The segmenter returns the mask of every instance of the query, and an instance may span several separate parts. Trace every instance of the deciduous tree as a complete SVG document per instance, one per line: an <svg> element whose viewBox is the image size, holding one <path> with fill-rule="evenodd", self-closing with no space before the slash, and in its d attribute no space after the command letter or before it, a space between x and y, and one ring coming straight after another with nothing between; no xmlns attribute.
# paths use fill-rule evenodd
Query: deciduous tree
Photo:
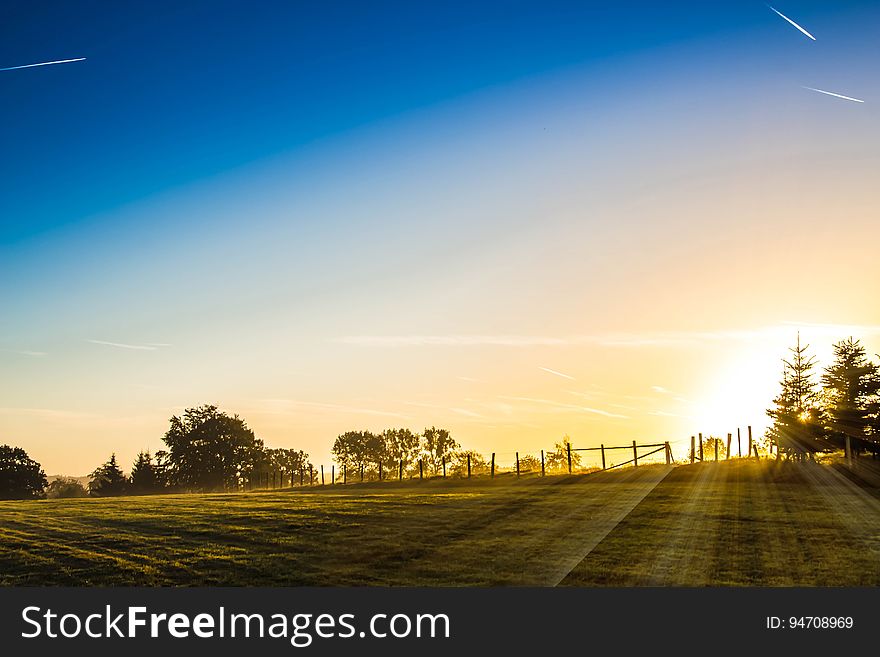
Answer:
<svg viewBox="0 0 880 657"><path fill-rule="evenodd" d="M175 416L170 419L171 426L163 439L167 446L167 465L165 469L172 484L188 490L212 491L235 490L244 484L265 458L262 442L238 415L229 415L213 405L205 405L200 407L187 409L181 417Z"/></svg>
<svg viewBox="0 0 880 657"><path fill-rule="evenodd" d="M23 449L6 445L0 445L0 499L13 499L17 500L42 498L47 484L46 476L39 463L31 459Z"/></svg>

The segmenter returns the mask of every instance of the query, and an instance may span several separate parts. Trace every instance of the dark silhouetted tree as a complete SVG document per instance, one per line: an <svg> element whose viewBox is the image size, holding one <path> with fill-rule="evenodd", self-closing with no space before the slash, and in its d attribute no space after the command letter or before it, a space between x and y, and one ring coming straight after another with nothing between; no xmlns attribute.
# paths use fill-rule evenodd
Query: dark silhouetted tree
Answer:
<svg viewBox="0 0 880 657"><path fill-rule="evenodd" d="M374 436L371 432L365 431L348 431L338 436L335 440L331 451L335 462L341 466L345 466L354 470L366 465L367 460L366 456L367 448L367 444Z"/></svg>
<svg viewBox="0 0 880 657"><path fill-rule="evenodd" d="M813 375L815 359L808 354L809 345L801 346L799 333L796 346L790 349L792 356L788 359L783 359L783 373L780 392L773 401L774 407L766 411L774 422L767 433L777 447L777 454L801 455L827 449L828 445L824 438L819 400Z"/></svg>
<svg viewBox="0 0 880 657"><path fill-rule="evenodd" d="M147 451L138 454L131 470L131 493L138 495L157 493L162 490L162 486L157 475L151 454Z"/></svg>
<svg viewBox="0 0 880 657"><path fill-rule="evenodd" d="M878 438L877 431L878 396L880 392L880 373L877 366L867 359L865 348L851 337L833 345L835 360L824 372L822 379L825 408L825 423L829 438L836 446L842 447L847 436L851 438L852 447L857 452L868 446L873 447Z"/></svg>
<svg viewBox="0 0 880 657"><path fill-rule="evenodd" d="M47 485L47 479L39 463L31 459L23 449L6 445L0 445L0 499L14 500L37 499L44 497L44 490Z"/></svg>
<svg viewBox="0 0 880 657"><path fill-rule="evenodd" d="M89 483L89 493L93 496L100 497L117 496L127 494L129 487L129 481L117 464L116 458L114 452L109 460L96 469L91 475L91 480Z"/></svg>
<svg viewBox="0 0 880 657"><path fill-rule="evenodd" d="M452 462L454 454L458 450L460 446L452 437L449 431L441 428L431 427L430 429L426 428L422 434L423 442L422 446L423 450L423 457L430 473L433 474L439 474L442 470L442 465L444 458L448 464Z"/></svg>
<svg viewBox="0 0 880 657"><path fill-rule="evenodd" d="M264 469L265 472L277 472L282 474L284 479L291 485L298 480L301 470L307 479L310 466L309 455L303 451L290 448L274 448L265 450L266 458Z"/></svg>
<svg viewBox="0 0 880 657"><path fill-rule="evenodd" d="M408 429L400 428L398 429L386 429L381 435L386 468L397 469L403 460L404 472L409 471L418 460L420 449L420 437Z"/></svg>
<svg viewBox="0 0 880 657"><path fill-rule="evenodd" d="M181 417L173 416L170 421L171 425L163 439L168 448L164 470L171 485L188 490L211 491L235 490L242 486L265 461L263 441L256 438L253 432L239 416L226 414L213 405L205 405L200 407L187 409Z"/></svg>
<svg viewBox="0 0 880 657"><path fill-rule="evenodd" d="M50 499L81 498L88 496L88 492L84 486L76 479L69 477L58 477L49 483L46 493L46 496Z"/></svg>

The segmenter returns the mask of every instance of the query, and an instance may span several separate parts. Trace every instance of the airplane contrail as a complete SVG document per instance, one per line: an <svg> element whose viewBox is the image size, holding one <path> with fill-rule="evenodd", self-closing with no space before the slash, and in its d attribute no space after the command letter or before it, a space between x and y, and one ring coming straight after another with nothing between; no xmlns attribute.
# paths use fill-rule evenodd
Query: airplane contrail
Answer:
<svg viewBox="0 0 880 657"><path fill-rule="evenodd" d="M823 94L846 100L859 103L864 103L864 100L851 97L844 95L815 88L805 86L802 88Z"/></svg>
<svg viewBox="0 0 880 657"><path fill-rule="evenodd" d="M816 41L816 38L805 29L794 21L789 18L768 4L768 8L774 12L801 32L812 40Z"/></svg>
<svg viewBox="0 0 880 657"><path fill-rule="evenodd" d="M4 68L0 68L0 71L4 71L20 69L50 65L67 63L81 61L87 59L84 57L70 59L59 60L16 66L8 67Z"/></svg>
<svg viewBox="0 0 880 657"><path fill-rule="evenodd" d="M539 367L539 369L551 374L567 379L572 380L577 380L573 377L568 375L552 369L544 367Z"/></svg>

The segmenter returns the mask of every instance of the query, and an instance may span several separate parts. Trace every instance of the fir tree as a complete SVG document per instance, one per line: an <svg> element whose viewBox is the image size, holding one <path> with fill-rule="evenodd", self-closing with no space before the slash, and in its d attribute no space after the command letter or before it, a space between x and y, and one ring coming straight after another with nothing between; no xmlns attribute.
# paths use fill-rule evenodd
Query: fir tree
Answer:
<svg viewBox="0 0 880 657"><path fill-rule="evenodd" d="M89 483L89 491L91 495L101 497L123 495L128 490L129 481L117 464L115 453L111 455L110 460L103 464L91 474L91 480Z"/></svg>
<svg viewBox="0 0 880 657"><path fill-rule="evenodd" d="M131 474L131 489L134 494L147 494L157 492L160 487L151 454L148 451L139 453L132 467Z"/></svg>
<svg viewBox="0 0 880 657"><path fill-rule="evenodd" d="M833 364L825 369L822 379L825 405L825 420L830 439L838 446L843 446L847 437L851 438L853 448L857 451L878 440L877 412L880 389L880 372L877 365L867 359L865 349L859 341L851 337L833 345L835 360Z"/></svg>
<svg viewBox="0 0 880 657"><path fill-rule="evenodd" d="M780 394L773 400L774 408L768 409L767 413L773 420L773 424L768 431L768 436L777 447L777 454L801 455L826 449L818 394L813 376L815 357L808 355L809 345L801 346L799 333L796 346L790 349L792 356L788 359L783 359L783 373Z"/></svg>

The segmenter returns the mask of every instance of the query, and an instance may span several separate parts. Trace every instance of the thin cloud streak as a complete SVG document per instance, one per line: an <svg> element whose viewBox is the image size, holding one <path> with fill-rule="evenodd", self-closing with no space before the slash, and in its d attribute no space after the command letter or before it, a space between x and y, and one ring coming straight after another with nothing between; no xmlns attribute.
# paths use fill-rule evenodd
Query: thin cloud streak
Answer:
<svg viewBox="0 0 880 657"><path fill-rule="evenodd" d="M841 325L786 321L779 324L747 329L735 329L708 331L665 331L638 333L609 333L603 334L563 336L472 335L402 335L380 336L347 336L331 339L334 343L371 347L412 347L429 346L462 347L498 346L511 347L564 347L586 345L628 348L689 346L702 343L750 341L787 335L796 327L818 327L846 331L855 335L880 333L880 325Z"/></svg>
<svg viewBox="0 0 880 657"><path fill-rule="evenodd" d="M387 346L391 347L402 346L509 346L518 347L541 346L556 346L568 344L566 340L562 338L532 336L486 335L413 335L409 336L346 336L336 339L337 343L367 346Z"/></svg>
<svg viewBox="0 0 880 657"><path fill-rule="evenodd" d="M89 339L87 342L98 345L107 346L130 350L155 351L162 347L171 345L149 344L141 345L121 343L99 340Z"/></svg>
<svg viewBox="0 0 880 657"><path fill-rule="evenodd" d="M543 371L562 378L570 380L577 380L571 376L549 368L543 367L538 368Z"/></svg>
<svg viewBox="0 0 880 657"><path fill-rule="evenodd" d="M360 414L384 417L392 417L400 419L412 419L407 415L399 413L328 403L298 400L282 399L265 399L260 401L263 403L275 406L294 406L319 409L343 413ZM291 409L284 409L276 412L288 413Z"/></svg>
<svg viewBox="0 0 880 657"><path fill-rule="evenodd" d="M22 69L34 67L37 67L67 63L83 61L87 58L82 57L80 58L76 58L37 63L1 68L0 71L5 71Z"/></svg>
<svg viewBox="0 0 880 657"><path fill-rule="evenodd" d="M47 356L48 352L29 350L7 349L0 349L1 352L9 353L31 357L35 357L40 358Z"/></svg>
<svg viewBox="0 0 880 657"><path fill-rule="evenodd" d="M816 42L817 39L805 29L797 23L780 12L768 4L768 8L770 9L797 29L809 38Z"/></svg>
<svg viewBox="0 0 880 657"><path fill-rule="evenodd" d="M629 416L613 413L596 408L558 402L550 400L535 398L515 396L500 396L500 398L515 401L527 402L550 406L566 410L589 413L617 419L629 419Z"/></svg>
<svg viewBox="0 0 880 657"><path fill-rule="evenodd" d="M805 86L802 88L809 90L819 93L838 98L858 103L865 103L864 100L855 98L848 96L820 89L807 86Z"/></svg>

